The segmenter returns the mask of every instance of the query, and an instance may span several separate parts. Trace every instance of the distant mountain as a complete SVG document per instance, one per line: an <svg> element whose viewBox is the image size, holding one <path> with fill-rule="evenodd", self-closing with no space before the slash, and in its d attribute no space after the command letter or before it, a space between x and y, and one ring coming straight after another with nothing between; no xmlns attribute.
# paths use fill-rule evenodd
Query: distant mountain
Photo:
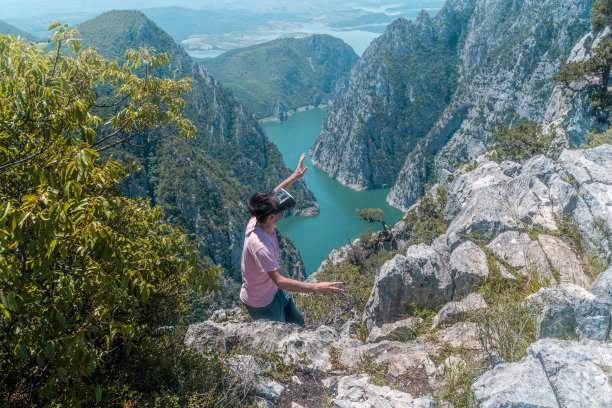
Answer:
<svg viewBox="0 0 612 408"><path fill-rule="evenodd" d="M248 217L246 203L253 192L272 188L292 172L284 165L280 152L269 140L253 115L248 112L233 95L193 61L173 39L139 11L112 11L81 24L78 28L85 46L96 45L103 56L121 59L126 48L154 47L160 52L168 52L171 56L171 65L158 71L158 75L173 75L177 69L177 77L193 77L192 91L184 97L187 102L186 115L198 128L195 139L186 140L165 131L165 138L142 149L124 147L113 152L114 156L127 160L135 160L143 170L133 175L124 187L129 195L146 197L162 207L170 223L183 226L194 235L200 252L228 270L232 276L238 277L244 230ZM298 200L298 211L315 209L314 196L300 180L292 189ZM296 263L295 247L285 238L286 267L289 274L298 275L304 272L300 259Z"/></svg>
<svg viewBox="0 0 612 408"><path fill-rule="evenodd" d="M257 118L261 118L273 116L282 120L288 111L301 106L325 103L335 95L337 91L345 87L349 72L358 57L351 47L338 38L327 35L312 35L300 38L284 38L249 47L229 51L215 58L200 61L201 65L207 68L223 85L228 87Z"/></svg>
<svg viewBox="0 0 612 408"><path fill-rule="evenodd" d="M22 30L12 25L0 20L0 34L7 35L13 35L22 37L28 39L29 41L38 42L42 40L40 38L32 34Z"/></svg>

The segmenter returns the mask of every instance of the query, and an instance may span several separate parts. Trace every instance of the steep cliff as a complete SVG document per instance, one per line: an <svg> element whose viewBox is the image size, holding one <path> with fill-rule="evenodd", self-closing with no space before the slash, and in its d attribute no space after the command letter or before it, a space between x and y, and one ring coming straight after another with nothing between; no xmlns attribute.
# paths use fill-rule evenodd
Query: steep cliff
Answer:
<svg viewBox="0 0 612 408"><path fill-rule="evenodd" d="M430 19L426 12L422 12L414 23L404 19L398 19L388 26L384 34L374 41L351 71L348 88L331 106L323 123L322 131L313 145L311 152L315 164L343 183L356 189L382 188L391 186L407 155L427 133L448 102L455 89L457 58L455 47L458 33L453 29L441 34L441 27Z"/></svg>
<svg viewBox="0 0 612 408"><path fill-rule="evenodd" d="M511 124L523 119L530 119L540 123L544 121L547 105L555 87L553 77L561 67L560 58L567 59L577 40L589 30L589 12L593 4L590 0L585 2L534 0L525 2L507 1L475 1L473 11L469 17L468 27L458 49L461 73L458 86L453 98L427 136L426 147L429 154L434 156L434 167L442 178L446 174L444 170L453 170L458 162L466 161L484 152L491 143L490 135L496 119ZM420 157L409 156L388 197L389 202L404 209L416 201L414 183L421 186L430 180L420 169L426 164Z"/></svg>
<svg viewBox="0 0 612 408"><path fill-rule="evenodd" d="M232 91L238 98L257 118L274 117L279 120L285 119L287 111L303 106L324 104L334 97L337 91L345 87L349 72L358 57L351 47L339 39L328 35L312 35L301 38L284 38L249 47L229 51L215 58L201 61L200 64L208 69L221 83Z"/></svg>
<svg viewBox="0 0 612 408"><path fill-rule="evenodd" d="M449 0L435 17L430 20L424 12L413 23L399 20L390 25L385 33L373 43L353 68L346 93L335 100L325 120L322 132L312 148L314 162L333 177L357 190L393 186L388 198L389 203L407 209L423 191L424 184L445 176L459 163L484 152L491 143L490 134L497 118L511 125L521 118L544 122L547 105L555 87L553 77L560 69L560 58L567 59L576 42L589 30L588 16L593 2L535 0L525 1Z"/></svg>
<svg viewBox="0 0 612 408"><path fill-rule="evenodd" d="M127 161L134 160L142 170L133 174L125 185L128 195L146 197L162 207L173 224L182 226L195 235L195 241L201 253L227 269L232 277L239 275L241 245L248 216L245 203L253 192L272 188L292 172L283 164L280 152L267 137L254 116L246 110L230 92L221 86L210 74L200 67L166 34L140 12L113 10L78 26L85 46L95 45L104 56L121 59L126 48L153 47L159 52L170 53L171 65L158 71L158 75L174 75L193 78L192 91L186 95L186 115L198 128L195 137L189 140L181 139L168 129L158 129L150 138L162 137L141 149L125 146L113 150L112 154ZM316 206L312 194L300 180L292 189L298 199L299 206L296 212ZM293 258L287 265L289 273L300 275L304 267ZM286 251L296 252L289 241Z"/></svg>

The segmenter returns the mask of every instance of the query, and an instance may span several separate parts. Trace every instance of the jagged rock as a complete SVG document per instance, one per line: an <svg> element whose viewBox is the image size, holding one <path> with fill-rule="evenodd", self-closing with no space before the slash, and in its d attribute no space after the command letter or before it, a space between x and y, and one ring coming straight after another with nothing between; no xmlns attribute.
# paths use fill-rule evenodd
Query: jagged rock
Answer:
<svg viewBox="0 0 612 408"><path fill-rule="evenodd" d="M595 148L579 150L564 150L559 159L559 163L563 169L574 181L579 191L576 207L573 213L574 219L579 229L582 239L594 255L602 255L604 259L612 257L612 204L612 145L605 144Z"/></svg>
<svg viewBox="0 0 612 408"><path fill-rule="evenodd" d="M369 343L361 345L346 346L342 348L342 352L340 356L340 362L345 366L349 368L356 368L365 359L370 359L377 364L388 363L387 372L390 375L396 377L403 375L410 370L422 370L429 376L433 375L435 371L435 364L430 358L428 349L424 343L418 342L408 342L406 343L386 340L378 343Z"/></svg>
<svg viewBox="0 0 612 408"><path fill-rule="evenodd" d="M274 404L270 401L267 399L261 397L255 396L250 396L249 401L257 408L274 408Z"/></svg>
<svg viewBox="0 0 612 408"><path fill-rule="evenodd" d="M414 336L417 325L421 324L423 320L421 318L409 317L409 318L392 323L386 323L379 327L374 326L368 337L367 341L370 343L376 343L385 340L400 341L406 341Z"/></svg>
<svg viewBox="0 0 612 408"><path fill-rule="evenodd" d="M441 344L448 343L452 347L457 349L460 348L464 348L470 350L481 350L482 348L479 337L478 327L476 323L470 322L459 322L449 327L438 331L435 338L436 342Z"/></svg>
<svg viewBox="0 0 612 408"><path fill-rule="evenodd" d="M499 163L488 161L478 166L475 170L460 175L453 180L448 190L448 198L444 214L447 222L452 221L461 211L476 190L501 183L512 179L506 174ZM504 162L505 163L512 163L515 167L519 167L518 163Z"/></svg>
<svg viewBox="0 0 612 408"><path fill-rule="evenodd" d="M280 394L284 391L285 387L284 385L274 380L268 379L263 379L255 385L252 392L254 395L265 399L273 401L277 400L280 396Z"/></svg>
<svg viewBox="0 0 612 408"><path fill-rule="evenodd" d="M589 291L599 297L605 301L612 303L612 267L603 272L599 274L593 283Z"/></svg>
<svg viewBox="0 0 612 408"><path fill-rule="evenodd" d="M481 309L486 308L487 305L482 295L476 293L472 293L460 301L446 303L434 318L432 324L432 329L441 324L449 324L457 322L465 317L470 312Z"/></svg>
<svg viewBox="0 0 612 408"><path fill-rule="evenodd" d="M538 242L531 240L527 234L516 231L507 231L497 236L488 246L491 249L504 261L513 267L520 268L519 272L524 276L536 276L541 283L556 283L555 279L553 275L546 255L538 243Z"/></svg>
<svg viewBox="0 0 612 408"><path fill-rule="evenodd" d="M501 364L479 377L472 386L477 406L484 408L502 408L506 407L527 408L559 408L554 391L540 362L537 358L530 356L522 360L520 364Z"/></svg>
<svg viewBox="0 0 612 408"><path fill-rule="evenodd" d="M612 345L595 341L581 342L542 339L528 347L528 356L516 363L498 365L478 378L472 387L478 407L539 407L572 408L586 407L601 408L612 406L612 387L610 373L612 366Z"/></svg>
<svg viewBox="0 0 612 408"><path fill-rule="evenodd" d="M428 17L422 15L413 22L400 18L389 24L384 33L373 41L351 71L347 90L336 98L324 119L321 132L313 144L311 151L313 163L344 184L358 190L390 187L404 163L408 153L415 149L419 140L424 136L442 111L456 84L453 80L435 80L436 76L422 70L416 62L416 55L435 63L435 67L427 66L443 78L454 78L456 70L456 55L446 40L433 35L436 30Z"/></svg>
<svg viewBox="0 0 612 408"><path fill-rule="evenodd" d="M364 311L364 318L368 328L371 332L375 326L379 327L388 322L392 322L402 319L416 306L421 305L429 307L435 307L450 300L452 295L453 284L450 272L439 253L433 247L423 244L409 247L405 255L396 255L382 266L376 277L373 289Z"/></svg>
<svg viewBox="0 0 612 408"><path fill-rule="evenodd" d="M339 330L339 334L343 337L347 337L356 336L358 331L358 328L361 323L361 319L355 318L357 317L352 317L345 322Z"/></svg>
<svg viewBox="0 0 612 408"><path fill-rule="evenodd" d="M562 129L566 135L567 140L571 146L579 146L586 143L585 134L587 130L605 131L605 115L596 115L590 104L593 94L598 91L599 84L593 86L591 80L581 78L572 82L568 88L562 84L557 84L548 102L544 118L545 126L555 126ZM568 62L580 62L589 58L591 48L606 35L611 32L608 26L596 36L591 32L584 35L575 45L567 59Z"/></svg>
<svg viewBox="0 0 612 408"><path fill-rule="evenodd" d="M451 253L449 262L453 280L454 288L452 299L459 299L465 296L476 288L489 274L486 255L478 246L471 241L465 241L460 245Z"/></svg>
<svg viewBox="0 0 612 408"><path fill-rule="evenodd" d="M236 355L229 358L227 362L230 373L240 378L244 381L248 383L252 382L264 372L265 367L271 365L252 355Z"/></svg>
<svg viewBox="0 0 612 408"><path fill-rule="evenodd" d="M553 288L542 288L535 294L529 296L526 300L528 304L539 305L543 307L538 320L538 338L551 337L565 339L585 338L603 341L607 339L609 330L612 305L609 301L598 297L579 286L571 284L563 284Z"/></svg>
<svg viewBox="0 0 612 408"><path fill-rule="evenodd" d="M539 234L538 241L540 246L546 255L553 269L559 273L561 283L572 283L584 287L588 287L590 282L583 269L582 264L573 250L560 238L544 234Z"/></svg>
<svg viewBox="0 0 612 408"><path fill-rule="evenodd" d="M386 386L382 387L369 383L369 375L363 374L342 377L338 382L338 392L335 398L331 402L333 408L370 408L374 407L387 408L435 408L436 404L431 397L425 397L414 399L410 394L395 390L393 390Z"/></svg>
<svg viewBox="0 0 612 408"><path fill-rule="evenodd" d="M577 407L602 408L612 406L612 345L592 341L588 342L576 342L547 339L538 341L529 347L528 353L539 360L554 390L560 406L564 408Z"/></svg>
<svg viewBox="0 0 612 408"><path fill-rule="evenodd" d="M205 353L207 346L216 346L226 350L239 345L247 346L259 351L266 352L279 351L287 361L300 361L305 354L307 361L306 367L314 369L325 370L330 369L328 344L339 339L338 334L335 329L323 325L315 330L307 330L293 324L267 321L258 321L251 323L216 323L209 321L200 323L189 326L185 338L185 343L199 351Z"/></svg>

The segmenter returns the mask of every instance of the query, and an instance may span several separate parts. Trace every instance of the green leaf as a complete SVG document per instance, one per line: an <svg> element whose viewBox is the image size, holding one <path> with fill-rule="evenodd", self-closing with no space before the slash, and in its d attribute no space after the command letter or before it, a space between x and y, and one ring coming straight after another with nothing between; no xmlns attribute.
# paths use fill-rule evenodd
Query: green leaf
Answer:
<svg viewBox="0 0 612 408"><path fill-rule="evenodd" d="M23 345L19 344L17 344L14 349L13 351L15 355L20 357L23 359L27 359L29 355L27 350Z"/></svg>
<svg viewBox="0 0 612 408"><path fill-rule="evenodd" d="M60 27L60 23L59 22L55 22L51 24L50 24L47 29L47 31L50 31L58 27L59 25Z"/></svg>

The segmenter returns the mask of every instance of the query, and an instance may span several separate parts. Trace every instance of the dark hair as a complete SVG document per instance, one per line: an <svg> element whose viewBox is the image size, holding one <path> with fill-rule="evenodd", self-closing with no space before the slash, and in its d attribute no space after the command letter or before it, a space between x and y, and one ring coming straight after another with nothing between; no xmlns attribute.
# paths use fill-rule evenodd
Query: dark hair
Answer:
<svg viewBox="0 0 612 408"><path fill-rule="evenodd" d="M272 200L274 194L272 190L264 192L259 192L252 195L249 202L248 210L251 216L255 216L258 222L263 223L266 221L268 215L272 214L276 208Z"/></svg>

